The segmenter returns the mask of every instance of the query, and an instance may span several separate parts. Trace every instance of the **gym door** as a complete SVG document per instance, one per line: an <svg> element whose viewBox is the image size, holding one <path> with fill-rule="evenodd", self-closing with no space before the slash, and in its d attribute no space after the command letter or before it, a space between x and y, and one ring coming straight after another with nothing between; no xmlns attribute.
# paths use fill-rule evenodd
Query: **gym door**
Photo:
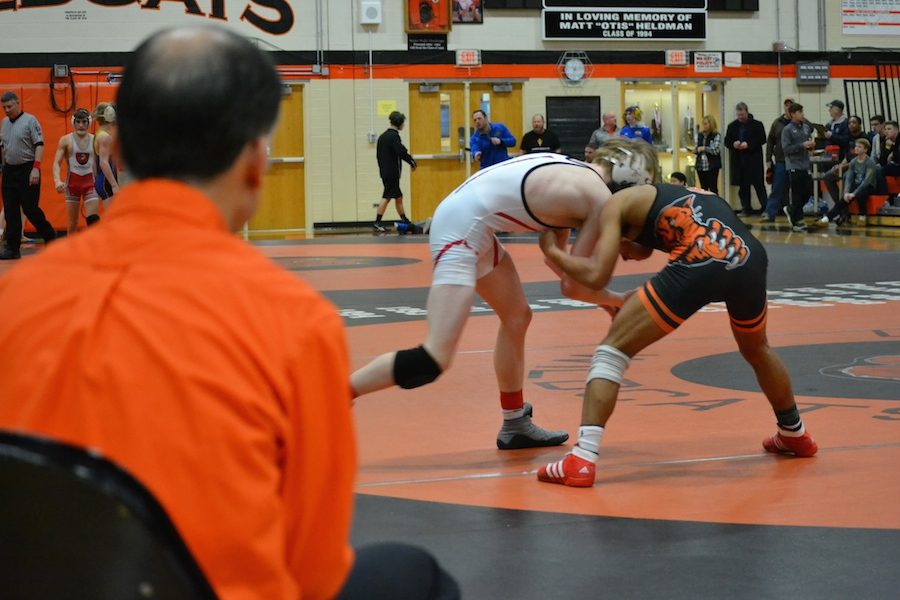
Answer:
<svg viewBox="0 0 900 600"><path fill-rule="evenodd" d="M433 85L422 85L415 83L409 87L410 103L409 127L410 151L417 162L417 170L411 174L411 200L409 204L412 217L418 221L432 215L438 203L466 178L465 129L468 117L464 102L464 84L460 83Z"/></svg>
<svg viewBox="0 0 900 600"><path fill-rule="evenodd" d="M511 92L495 92L491 82L464 83L410 84L410 113L409 118L410 151L419 165L411 178L411 214L418 220L431 216L439 203L474 171L478 169L478 164L470 161L468 144L472 125L471 112L482 107L488 114L490 120L504 123L517 138L516 148L510 148L510 155L516 154L522 131L522 83L511 84Z"/></svg>
<svg viewBox="0 0 900 600"><path fill-rule="evenodd" d="M249 222L247 233L255 237L263 237L268 234L299 233L307 227L305 199L303 103L302 84L285 84L283 88L279 122L271 142L271 164L265 177L261 202L256 214Z"/></svg>

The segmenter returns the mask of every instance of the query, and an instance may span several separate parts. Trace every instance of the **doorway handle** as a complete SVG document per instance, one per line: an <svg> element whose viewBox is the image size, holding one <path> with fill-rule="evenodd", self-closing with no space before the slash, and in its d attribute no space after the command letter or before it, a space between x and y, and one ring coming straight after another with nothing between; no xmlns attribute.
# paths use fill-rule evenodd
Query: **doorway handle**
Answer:
<svg viewBox="0 0 900 600"><path fill-rule="evenodd" d="M442 153L440 154L416 154L412 155L415 160L442 159L455 159L459 157L459 155L455 153Z"/></svg>

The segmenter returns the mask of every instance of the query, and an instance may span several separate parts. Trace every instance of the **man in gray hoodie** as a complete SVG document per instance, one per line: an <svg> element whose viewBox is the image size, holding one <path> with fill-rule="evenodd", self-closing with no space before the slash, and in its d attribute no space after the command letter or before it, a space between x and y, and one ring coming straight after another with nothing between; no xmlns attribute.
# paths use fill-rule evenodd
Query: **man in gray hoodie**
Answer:
<svg viewBox="0 0 900 600"><path fill-rule="evenodd" d="M783 209L794 232L806 232L807 228L803 220L803 206L812 193L812 180L810 174L810 164L808 151L815 147L815 142L810 139L813 130L810 124L804 121L803 106L794 102L787 110L791 120L783 129L781 145L784 152L786 169L788 173L791 193L791 203Z"/></svg>

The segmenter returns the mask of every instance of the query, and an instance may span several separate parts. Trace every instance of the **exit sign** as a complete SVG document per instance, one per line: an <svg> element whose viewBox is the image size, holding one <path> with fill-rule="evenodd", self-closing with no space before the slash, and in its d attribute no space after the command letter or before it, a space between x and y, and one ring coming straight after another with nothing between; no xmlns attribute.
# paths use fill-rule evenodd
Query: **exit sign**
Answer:
<svg viewBox="0 0 900 600"><path fill-rule="evenodd" d="M690 63L689 51L683 50L665 50L665 62L666 66L688 66Z"/></svg>
<svg viewBox="0 0 900 600"><path fill-rule="evenodd" d="M481 51L476 49L456 49L456 66L461 67L477 67L481 65Z"/></svg>

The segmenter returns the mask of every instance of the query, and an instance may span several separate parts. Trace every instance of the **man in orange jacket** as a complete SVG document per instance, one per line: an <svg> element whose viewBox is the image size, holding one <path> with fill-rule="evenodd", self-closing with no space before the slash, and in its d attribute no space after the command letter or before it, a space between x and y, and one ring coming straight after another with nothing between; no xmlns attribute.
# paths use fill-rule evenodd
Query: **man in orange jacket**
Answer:
<svg viewBox="0 0 900 600"><path fill-rule="evenodd" d="M356 458L348 385L349 363L342 323L333 306L301 280L278 267L234 235L255 211L267 163L267 148L281 98L281 81L267 56L242 37L218 28L179 28L156 34L138 47L124 73L117 100L121 155L136 181L121 192L104 222L22 263L0 280L0 342L8 351L0 363L0 428L37 434L97 450L135 475L161 502L222 600L320 598L359 597L344 587L355 558L349 540ZM429 574L453 591L455 585L426 553L397 553L395 547L361 551L349 582L368 582L385 572L370 563L413 564L414 575ZM406 590L411 577L399 576Z"/></svg>

